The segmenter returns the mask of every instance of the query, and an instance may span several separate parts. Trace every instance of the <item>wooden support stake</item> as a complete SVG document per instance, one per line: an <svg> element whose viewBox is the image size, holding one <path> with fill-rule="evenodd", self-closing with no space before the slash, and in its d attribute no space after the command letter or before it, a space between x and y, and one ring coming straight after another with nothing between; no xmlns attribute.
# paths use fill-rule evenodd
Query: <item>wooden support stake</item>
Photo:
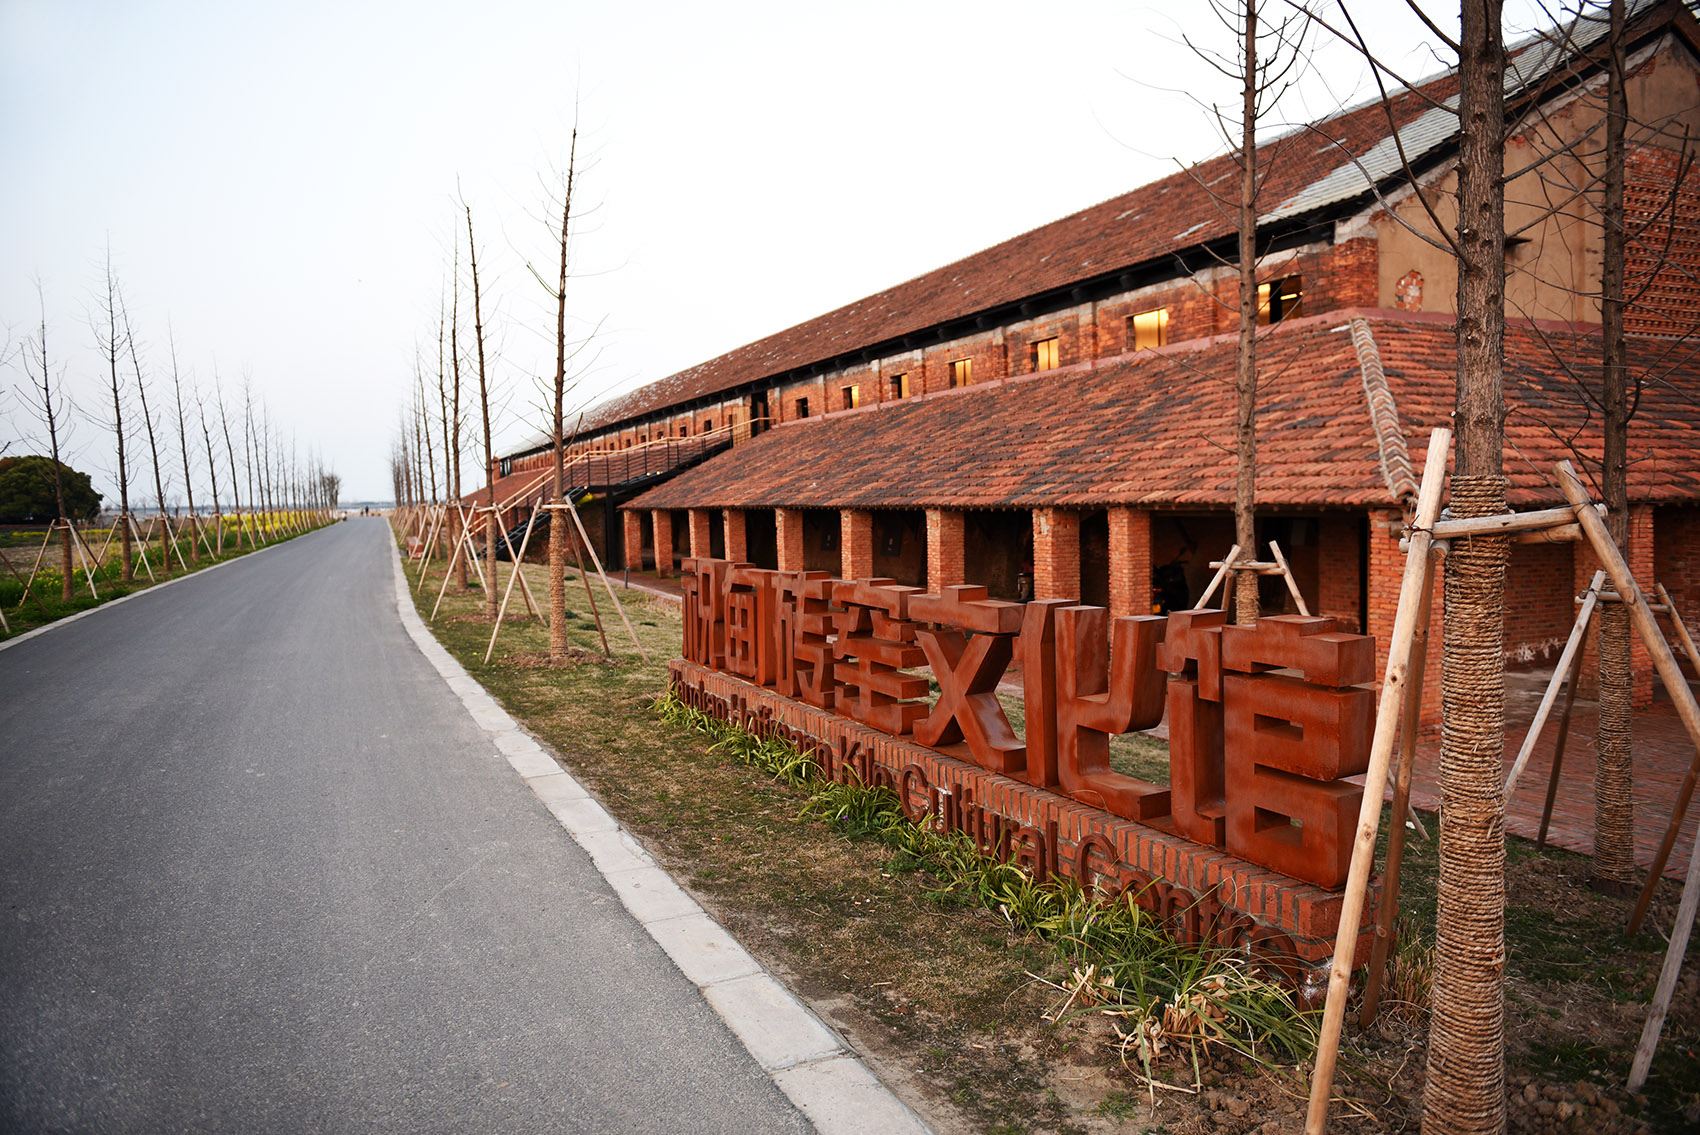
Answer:
<svg viewBox="0 0 1700 1135"><path fill-rule="evenodd" d="M30 575L25 583L25 593L29 594L34 579L38 573L48 547L50 545L55 526L51 525L45 533L43 543L40 548ZM21 608L24 600L20 599L19 608Z"/></svg>
<svg viewBox="0 0 1700 1135"><path fill-rule="evenodd" d="M509 588L511 589L514 577L518 576L523 596L526 602L528 611L531 615L545 622L531 592L528 581L523 577L522 563L509 538L507 531L498 523L498 529L502 531L503 542L507 548L513 564L512 574L510 575ZM528 518L527 531L529 535L530 520Z"/></svg>
<svg viewBox="0 0 1700 1135"><path fill-rule="evenodd" d="M514 569L504 593L488 648L483 662L488 665L503 622L516 578L521 576L521 563L531 535L536 517L535 511L528 519L519 554L514 563Z"/></svg>
<svg viewBox="0 0 1700 1135"><path fill-rule="evenodd" d="M1692 848L1681 899L1652 1003L1638 1046L1627 1083L1628 1091L1638 1093L1646 1082L1675 986L1679 978L1700 897L1700 838Z"/></svg>
<svg viewBox="0 0 1700 1135"><path fill-rule="evenodd" d="M1655 584L1658 593L1687 656L1696 673L1700 676L1700 652L1677 608L1663 584Z"/></svg>
<svg viewBox="0 0 1700 1135"><path fill-rule="evenodd" d="M99 596L95 586L91 560L87 550L85 541L72 523L67 520L65 524L72 537L73 544L77 551L79 561L81 561L90 592L92 597L99 601Z"/></svg>
<svg viewBox="0 0 1700 1135"><path fill-rule="evenodd" d="M1422 592L1430 583L1432 569L1428 555L1433 526L1439 512L1451 431L1440 427L1431 434L1411 536L1411 549L1405 567L1380 699L1346 889L1344 893L1306 1119L1306 1135L1321 1135L1325 1128L1361 918L1372 868L1387 775L1407 690L1417 618L1422 606Z"/></svg>
<svg viewBox="0 0 1700 1135"><path fill-rule="evenodd" d="M1232 568L1239 555L1241 549L1238 544L1234 544L1220 564L1219 568L1205 591L1194 605L1194 610L1204 609L1207 604Z"/></svg>
<svg viewBox="0 0 1700 1135"><path fill-rule="evenodd" d="M1581 657L1579 652L1571 666L1566 687L1566 693L1557 735L1555 739L1552 766L1537 837L1537 850L1543 850L1556 797L1572 716L1572 711L1580 676Z"/></svg>
<svg viewBox="0 0 1700 1135"><path fill-rule="evenodd" d="M1309 616L1310 612L1291 572L1287 561L1277 542L1270 540L1270 547L1275 560L1279 567L1281 575L1289 591L1295 602L1300 616Z"/></svg>
<svg viewBox="0 0 1700 1135"><path fill-rule="evenodd" d="M1514 792L1518 781L1544 729L1561 687L1572 668L1572 663L1579 653L1606 574L1602 569L1596 572L1583 598L1570 635L1557 663L1545 693L1530 725L1516 759L1507 777L1505 789L1505 799L1508 803Z"/></svg>
<svg viewBox="0 0 1700 1135"><path fill-rule="evenodd" d="M148 546L148 537L141 530L133 515L129 515L129 521L133 536L140 547L140 558L151 583L157 583L157 578L154 574L147 556ZM151 521L148 529L151 531Z"/></svg>
<svg viewBox="0 0 1700 1135"><path fill-rule="evenodd" d="M1668 828L1626 933L1630 936L1637 932L1686 814L1700 770L1700 708L1668 644L1647 606L1628 566L1569 461L1561 461L1557 467L1561 490L1576 510L1576 514L1616 591L1625 598L1635 626L1697 751L1679 793Z"/></svg>
<svg viewBox="0 0 1700 1135"><path fill-rule="evenodd" d="M617 595L614 591L572 501L568 499L565 503L596 569L635 647L646 665L650 662L647 653L642 647Z"/></svg>
<svg viewBox="0 0 1700 1135"><path fill-rule="evenodd" d="M1421 712L1433 594L1432 563L1430 559L1412 637L1409 686L1404 696L1399 760L1395 772L1395 786L1382 888L1359 1026L1366 1027L1376 1019L1387 956L1395 931L1407 813L1415 820L1415 813L1410 806L1410 792ZM1428 835L1416 820L1425 841Z"/></svg>

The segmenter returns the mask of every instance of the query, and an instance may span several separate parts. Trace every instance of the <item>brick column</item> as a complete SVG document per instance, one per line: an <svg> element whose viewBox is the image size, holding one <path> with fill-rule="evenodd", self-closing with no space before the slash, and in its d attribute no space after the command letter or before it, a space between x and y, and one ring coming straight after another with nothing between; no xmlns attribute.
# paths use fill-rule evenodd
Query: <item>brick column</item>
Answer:
<svg viewBox="0 0 1700 1135"><path fill-rule="evenodd" d="M927 566L926 587L932 593L941 594L944 587L963 585L965 581L965 518L962 512L953 510L927 509L926 516L928 561Z"/></svg>
<svg viewBox="0 0 1700 1135"><path fill-rule="evenodd" d="M1403 535L1404 515L1399 510L1380 510L1369 513L1367 601L1368 624L1362 632L1376 637L1377 675L1385 673L1404 570L1407 557L1398 546ZM1441 664L1444 602L1444 565L1437 561L1433 575L1433 595L1422 691L1421 722L1424 727L1439 724L1441 703Z"/></svg>
<svg viewBox="0 0 1700 1135"><path fill-rule="evenodd" d="M693 557L707 557L711 555L710 510L693 508L689 510L689 542L690 552Z"/></svg>
<svg viewBox="0 0 1700 1135"><path fill-rule="evenodd" d="M1109 594L1111 617L1151 614L1152 565L1151 560L1151 518L1148 510L1112 507L1108 512L1109 540Z"/></svg>
<svg viewBox="0 0 1700 1135"><path fill-rule="evenodd" d="M1080 594L1080 516L1078 512L1062 509L1043 508L1033 510L1034 571L1033 592L1035 600L1064 598L1078 601Z"/></svg>
<svg viewBox="0 0 1700 1135"><path fill-rule="evenodd" d="M671 510L652 510L653 539L656 575L666 577L673 573L673 548Z"/></svg>
<svg viewBox="0 0 1700 1135"><path fill-rule="evenodd" d="M723 509L725 550L727 559L734 563L742 563L747 561L746 523L744 509Z"/></svg>
<svg viewBox="0 0 1700 1135"><path fill-rule="evenodd" d="M849 581L873 577L873 537L872 514L869 510L847 509L841 511L841 576Z"/></svg>
<svg viewBox="0 0 1700 1135"><path fill-rule="evenodd" d="M640 512L631 510L623 510L624 560L626 567L631 570L641 571L643 566L643 544Z"/></svg>
<svg viewBox="0 0 1700 1135"><path fill-rule="evenodd" d="M800 510L777 508L775 512L777 555L777 567L779 571L798 572L805 570L805 558L802 523L803 515Z"/></svg>

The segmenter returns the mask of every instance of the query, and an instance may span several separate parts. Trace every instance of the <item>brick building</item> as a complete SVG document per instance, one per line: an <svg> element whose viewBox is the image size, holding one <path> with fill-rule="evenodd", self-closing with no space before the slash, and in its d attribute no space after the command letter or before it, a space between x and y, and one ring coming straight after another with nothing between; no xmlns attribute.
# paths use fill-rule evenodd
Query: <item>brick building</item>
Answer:
<svg viewBox="0 0 1700 1135"><path fill-rule="evenodd" d="M604 502L593 536L611 562L668 575L685 555L717 555L782 569L825 569L843 577L885 576L930 588L980 582L997 597L1077 597L1123 615L1192 602L1231 541L1237 273L1223 267L1236 246L1231 216L1210 194L1235 180L1226 155L1120 196L614 399L586 416L569 479ZM1447 421L1453 396L1452 262L1417 234L1436 229L1413 190L1399 151L1442 216L1451 208L1456 148L1455 77L1447 73L1392 101L1349 109L1263 145L1260 220L1259 542L1279 541L1313 609L1386 640L1403 565L1398 543L1429 430ZM1691 622L1700 614L1700 368L1692 357L1700 313L1700 183L1681 139L1700 137L1700 29L1679 3L1632 4L1628 181L1631 358L1644 383L1631 435L1632 561L1645 582L1664 581ZM1562 51L1539 39L1515 51L1508 79L1508 206L1507 464L1514 508L1562 503L1550 467L1565 456L1598 468L1599 226L1587 155L1599 129L1603 76L1585 28ZM1557 651L1594 564L1585 547L1549 543L1515 548L1506 644L1510 664L1536 664ZM550 464L547 442L501 458L496 492L506 497ZM1280 581L1266 581L1266 611L1288 602Z"/></svg>

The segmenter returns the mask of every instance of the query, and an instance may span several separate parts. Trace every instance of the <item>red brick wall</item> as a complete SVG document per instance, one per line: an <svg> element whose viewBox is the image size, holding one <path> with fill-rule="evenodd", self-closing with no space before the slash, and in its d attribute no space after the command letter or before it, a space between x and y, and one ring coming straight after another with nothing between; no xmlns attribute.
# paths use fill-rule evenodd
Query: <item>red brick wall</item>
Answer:
<svg viewBox="0 0 1700 1135"><path fill-rule="evenodd" d="M1097 352L1099 357L1115 356L1132 350L1127 323L1129 316L1162 308L1169 310L1168 342L1177 342L1213 333L1216 326L1218 303L1209 291L1190 281L1182 281L1169 288L1142 294L1134 298L1106 300L1098 305L1096 319Z"/></svg>
<svg viewBox="0 0 1700 1135"><path fill-rule="evenodd" d="M1058 366L1067 366L1091 357L1094 336L1091 325L1081 319L1077 308L1034 322L1016 325L1005 332L1005 344L1009 373L1015 375L1032 373L1031 343L1054 337L1058 339Z"/></svg>
<svg viewBox="0 0 1700 1135"><path fill-rule="evenodd" d="M747 561L746 518L743 509L724 509L724 535L726 558L734 563L742 563Z"/></svg>
<svg viewBox="0 0 1700 1135"><path fill-rule="evenodd" d="M711 555L711 525L709 511L704 509L690 509L689 514L689 536L690 552L693 557L706 557Z"/></svg>
<svg viewBox="0 0 1700 1135"><path fill-rule="evenodd" d="M1654 510L1654 572L1656 580L1664 585L1691 635L1700 638L1700 507L1661 507ZM1678 638L1673 636L1672 647L1688 673L1693 671ZM1662 624L1670 634L1670 623L1667 618Z"/></svg>
<svg viewBox="0 0 1700 1135"><path fill-rule="evenodd" d="M953 510L927 509L926 514L927 536L927 567L926 586L932 593L941 593L944 587L962 585L965 581L965 519L962 512Z"/></svg>
<svg viewBox="0 0 1700 1135"><path fill-rule="evenodd" d="M844 579L855 580L873 577L873 514L866 510L846 509L841 511L841 559Z"/></svg>
<svg viewBox="0 0 1700 1135"><path fill-rule="evenodd" d="M1110 609L1112 617L1151 614L1151 518L1148 510L1111 507L1108 511L1110 576Z"/></svg>
<svg viewBox="0 0 1700 1135"><path fill-rule="evenodd" d="M1077 512L1064 509L1045 508L1033 510L1034 574L1034 599L1060 598L1078 601L1080 593L1080 518Z"/></svg>
<svg viewBox="0 0 1700 1135"><path fill-rule="evenodd" d="M1398 546L1403 533L1404 517L1400 510L1377 510L1370 513L1369 533L1367 625L1364 633L1374 636L1377 643L1377 673L1385 673L1404 569L1407 557ZM1438 562L1434 574L1432 607L1428 638L1429 645L1423 676L1421 721L1428 726L1439 721L1441 700L1441 652L1444 591L1443 570Z"/></svg>
<svg viewBox="0 0 1700 1135"><path fill-rule="evenodd" d="M657 575L665 577L673 572L674 551L673 547L671 510L653 510L652 515L655 568Z"/></svg>
<svg viewBox="0 0 1700 1135"><path fill-rule="evenodd" d="M802 524L802 512L798 510L775 509L775 521L777 532L777 555L778 571L804 571L805 555Z"/></svg>
<svg viewBox="0 0 1700 1135"><path fill-rule="evenodd" d="M1572 544L1513 544L1508 572L1504 621L1506 664L1508 668L1549 665L1556 661L1571 633L1576 613L1574 597L1578 589L1573 583Z"/></svg>
<svg viewBox="0 0 1700 1135"><path fill-rule="evenodd" d="M628 510L622 513L625 557L625 563L628 568L634 570L642 570L643 562L643 536L641 515L637 512Z"/></svg>
<svg viewBox="0 0 1700 1135"><path fill-rule="evenodd" d="M925 357L924 392L929 393L950 389L951 361L964 358L972 359L972 383L978 385L1007 375L1005 349L1001 333L988 333L953 341L926 350Z"/></svg>
<svg viewBox="0 0 1700 1135"><path fill-rule="evenodd" d="M1313 598L1317 614L1335 618L1341 630L1361 633L1362 561L1360 542L1360 515L1347 513L1328 513L1318 519L1317 588Z"/></svg>

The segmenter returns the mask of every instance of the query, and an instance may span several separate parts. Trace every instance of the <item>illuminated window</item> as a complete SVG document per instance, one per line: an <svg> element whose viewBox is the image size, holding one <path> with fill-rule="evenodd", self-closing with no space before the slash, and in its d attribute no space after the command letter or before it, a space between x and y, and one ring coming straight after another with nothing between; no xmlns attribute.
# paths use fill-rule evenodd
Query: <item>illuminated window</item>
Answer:
<svg viewBox="0 0 1700 1135"><path fill-rule="evenodd" d="M1127 333L1129 348L1135 351L1161 347L1167 343L1168 313L1166 307L1129 316L1127 321L1128 327Z"/></svg>
<svg viewBox="0 0 1700 1135"><path fill-rule="evenodd" d="M1301 314L1302 298L1302 277L1290 276L1258 287L1258 324L1266 325L1297 317Z"/></svg>
<svg viewBox="0 0 1700 1135"><path fill-rule="evenodd" d="M957 387L969 385L972 381L972 359L966 358L950 362L950 387Z"/></svg>
<svg viewBox="0 0 1700 1135"><path fill-rule="evenodd" d="M797 418L807 418L809 415L809 400L805 397L796 399L795 405Z"/></svg>
<svg viewBox="0 0 1700 1135"><path fill-rule="evenodd" d="M851 409L859 407L859 386L853 385L841 388L842 404L842 409Z"/></svg>
<svg viewBox="0 0 1700 1135"><path fill-rule="evenodd" d="M1032 371L1036 372L1054 369L1059 366L1059 341L1056 336L1033 342L1030 353Z"/></svg>
<svg viewBox="0 0 1700 1135"><path fill-rule="evenodd" d="M910 389L909 374L906 372L890 377L890 383L891 397L896 398L905 398L910 396Z"/></svg>

